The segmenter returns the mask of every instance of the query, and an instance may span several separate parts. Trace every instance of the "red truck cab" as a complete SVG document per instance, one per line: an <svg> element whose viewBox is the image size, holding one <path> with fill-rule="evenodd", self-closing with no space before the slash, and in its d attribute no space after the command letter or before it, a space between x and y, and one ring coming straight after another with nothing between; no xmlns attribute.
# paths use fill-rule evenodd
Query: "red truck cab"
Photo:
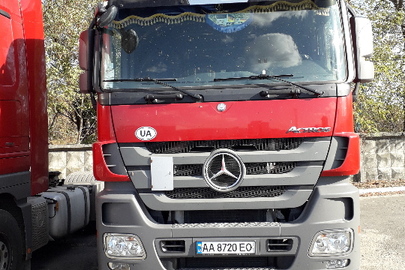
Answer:
<svg viewBox="0 0 405 270"><path fill-rule="evenodd" d="M359 219L358 191L350 182L349 176L359 171L359 136L353 132L352 100L356 84L372 80L374 67L366 58L372 54L371 29L368 19L358 17L340 0L269 1L241 0L210 1L198 0L145 1L137 0L110 0L101 4L88 31L84 32L81 43L82 91L97 97L98 141L94 145L94 176L105 183L105 190L99 194L97 204L99 269L299 269L358 269L360 260L358 235Z"/></svg>

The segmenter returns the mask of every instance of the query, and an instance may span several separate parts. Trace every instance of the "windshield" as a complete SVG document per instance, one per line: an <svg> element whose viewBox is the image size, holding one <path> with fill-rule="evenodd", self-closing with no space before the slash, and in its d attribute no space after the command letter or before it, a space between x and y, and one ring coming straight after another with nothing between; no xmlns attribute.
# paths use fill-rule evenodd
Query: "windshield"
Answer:
<svg viewBox="0 0 405 270"><path fill-rule="evenodd" d="M103 30L102 41L102 65L101 72L103 89L157 88L157 84L150 80L142 80L148 78L166 81L177 87L188 86L236 85L257 84L255 80L217 80L238 77L247 77L260 74L277 75L292 75L287 79L295 82L344 81L346 77L346 69L341 21L337 4L327 8L318 8L311 0L298 3L288 3L284 1L256 5L240 4L172 7L140 9L122 9L113 23Z"/></svg>

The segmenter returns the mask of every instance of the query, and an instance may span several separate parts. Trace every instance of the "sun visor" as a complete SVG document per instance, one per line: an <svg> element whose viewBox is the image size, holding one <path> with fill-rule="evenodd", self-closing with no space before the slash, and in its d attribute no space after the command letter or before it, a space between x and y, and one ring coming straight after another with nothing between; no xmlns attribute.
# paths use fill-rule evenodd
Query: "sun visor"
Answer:
<svg viewBox="0 0 405 270"><path fill-rule="evenodd" d="M189 0L190 5L202 5L215 4L219 4L236 3L244 3L251 2L253 1L245 0Z"/></svg>
<svg viewBox="0 0 405 270"><path fill-rule="evenodd" d="M150 7L171 6L176 6L199 5L221 4L236 3L259 2L261 0L109 0L109 5L114 5L118 7L129 8L141 8Z"/></svg>

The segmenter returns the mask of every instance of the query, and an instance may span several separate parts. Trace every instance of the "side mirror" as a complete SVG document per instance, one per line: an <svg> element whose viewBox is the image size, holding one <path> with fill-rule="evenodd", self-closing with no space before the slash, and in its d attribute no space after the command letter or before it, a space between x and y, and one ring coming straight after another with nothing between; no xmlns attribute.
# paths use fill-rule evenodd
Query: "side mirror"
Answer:
<svg viewBox="0 0 405 270"><path fill-rule="evenodd" d="M79 43L79 64L80 68L85 72L81 74L80 73L79 82L80 93L89 93L93 91L92 82L92 76L91 78L92 72L92 47L94 35L94 30L88 30L84 31L80 34Z"/></svg>
<svg viewBox="0 0 405 270"><path fill-rule="evenodd" d="M355 39L357 70L357 78L359 82L371 82L374 78L374 64L367 59L372 56L373 52L373 39L371 21L364 17L354 17L352 23L353 21Z"/></svg>
<svg viewBox="0 0 405 270"><path fill-rule="evenodd" d="M88 69L88 41L89 37L88 36L89 30L85 30L87 31L83 31L80 35L79 42L79 65L82 70L87 71Z"/></svg>

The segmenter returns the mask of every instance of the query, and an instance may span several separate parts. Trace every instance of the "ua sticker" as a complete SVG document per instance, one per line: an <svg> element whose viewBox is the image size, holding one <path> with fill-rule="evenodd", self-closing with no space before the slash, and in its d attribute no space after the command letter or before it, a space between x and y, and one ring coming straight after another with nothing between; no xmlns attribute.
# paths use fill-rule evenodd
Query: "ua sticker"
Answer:
<svg viewBox="0 0 405 270"><path fill-rule="evenodd" d="M145 127L141 127L136 130L135 135L138 139L143 141L147 141L151 140L155 138L157 134L157 132L154 128L147 126L143 126Z"/></svg>

